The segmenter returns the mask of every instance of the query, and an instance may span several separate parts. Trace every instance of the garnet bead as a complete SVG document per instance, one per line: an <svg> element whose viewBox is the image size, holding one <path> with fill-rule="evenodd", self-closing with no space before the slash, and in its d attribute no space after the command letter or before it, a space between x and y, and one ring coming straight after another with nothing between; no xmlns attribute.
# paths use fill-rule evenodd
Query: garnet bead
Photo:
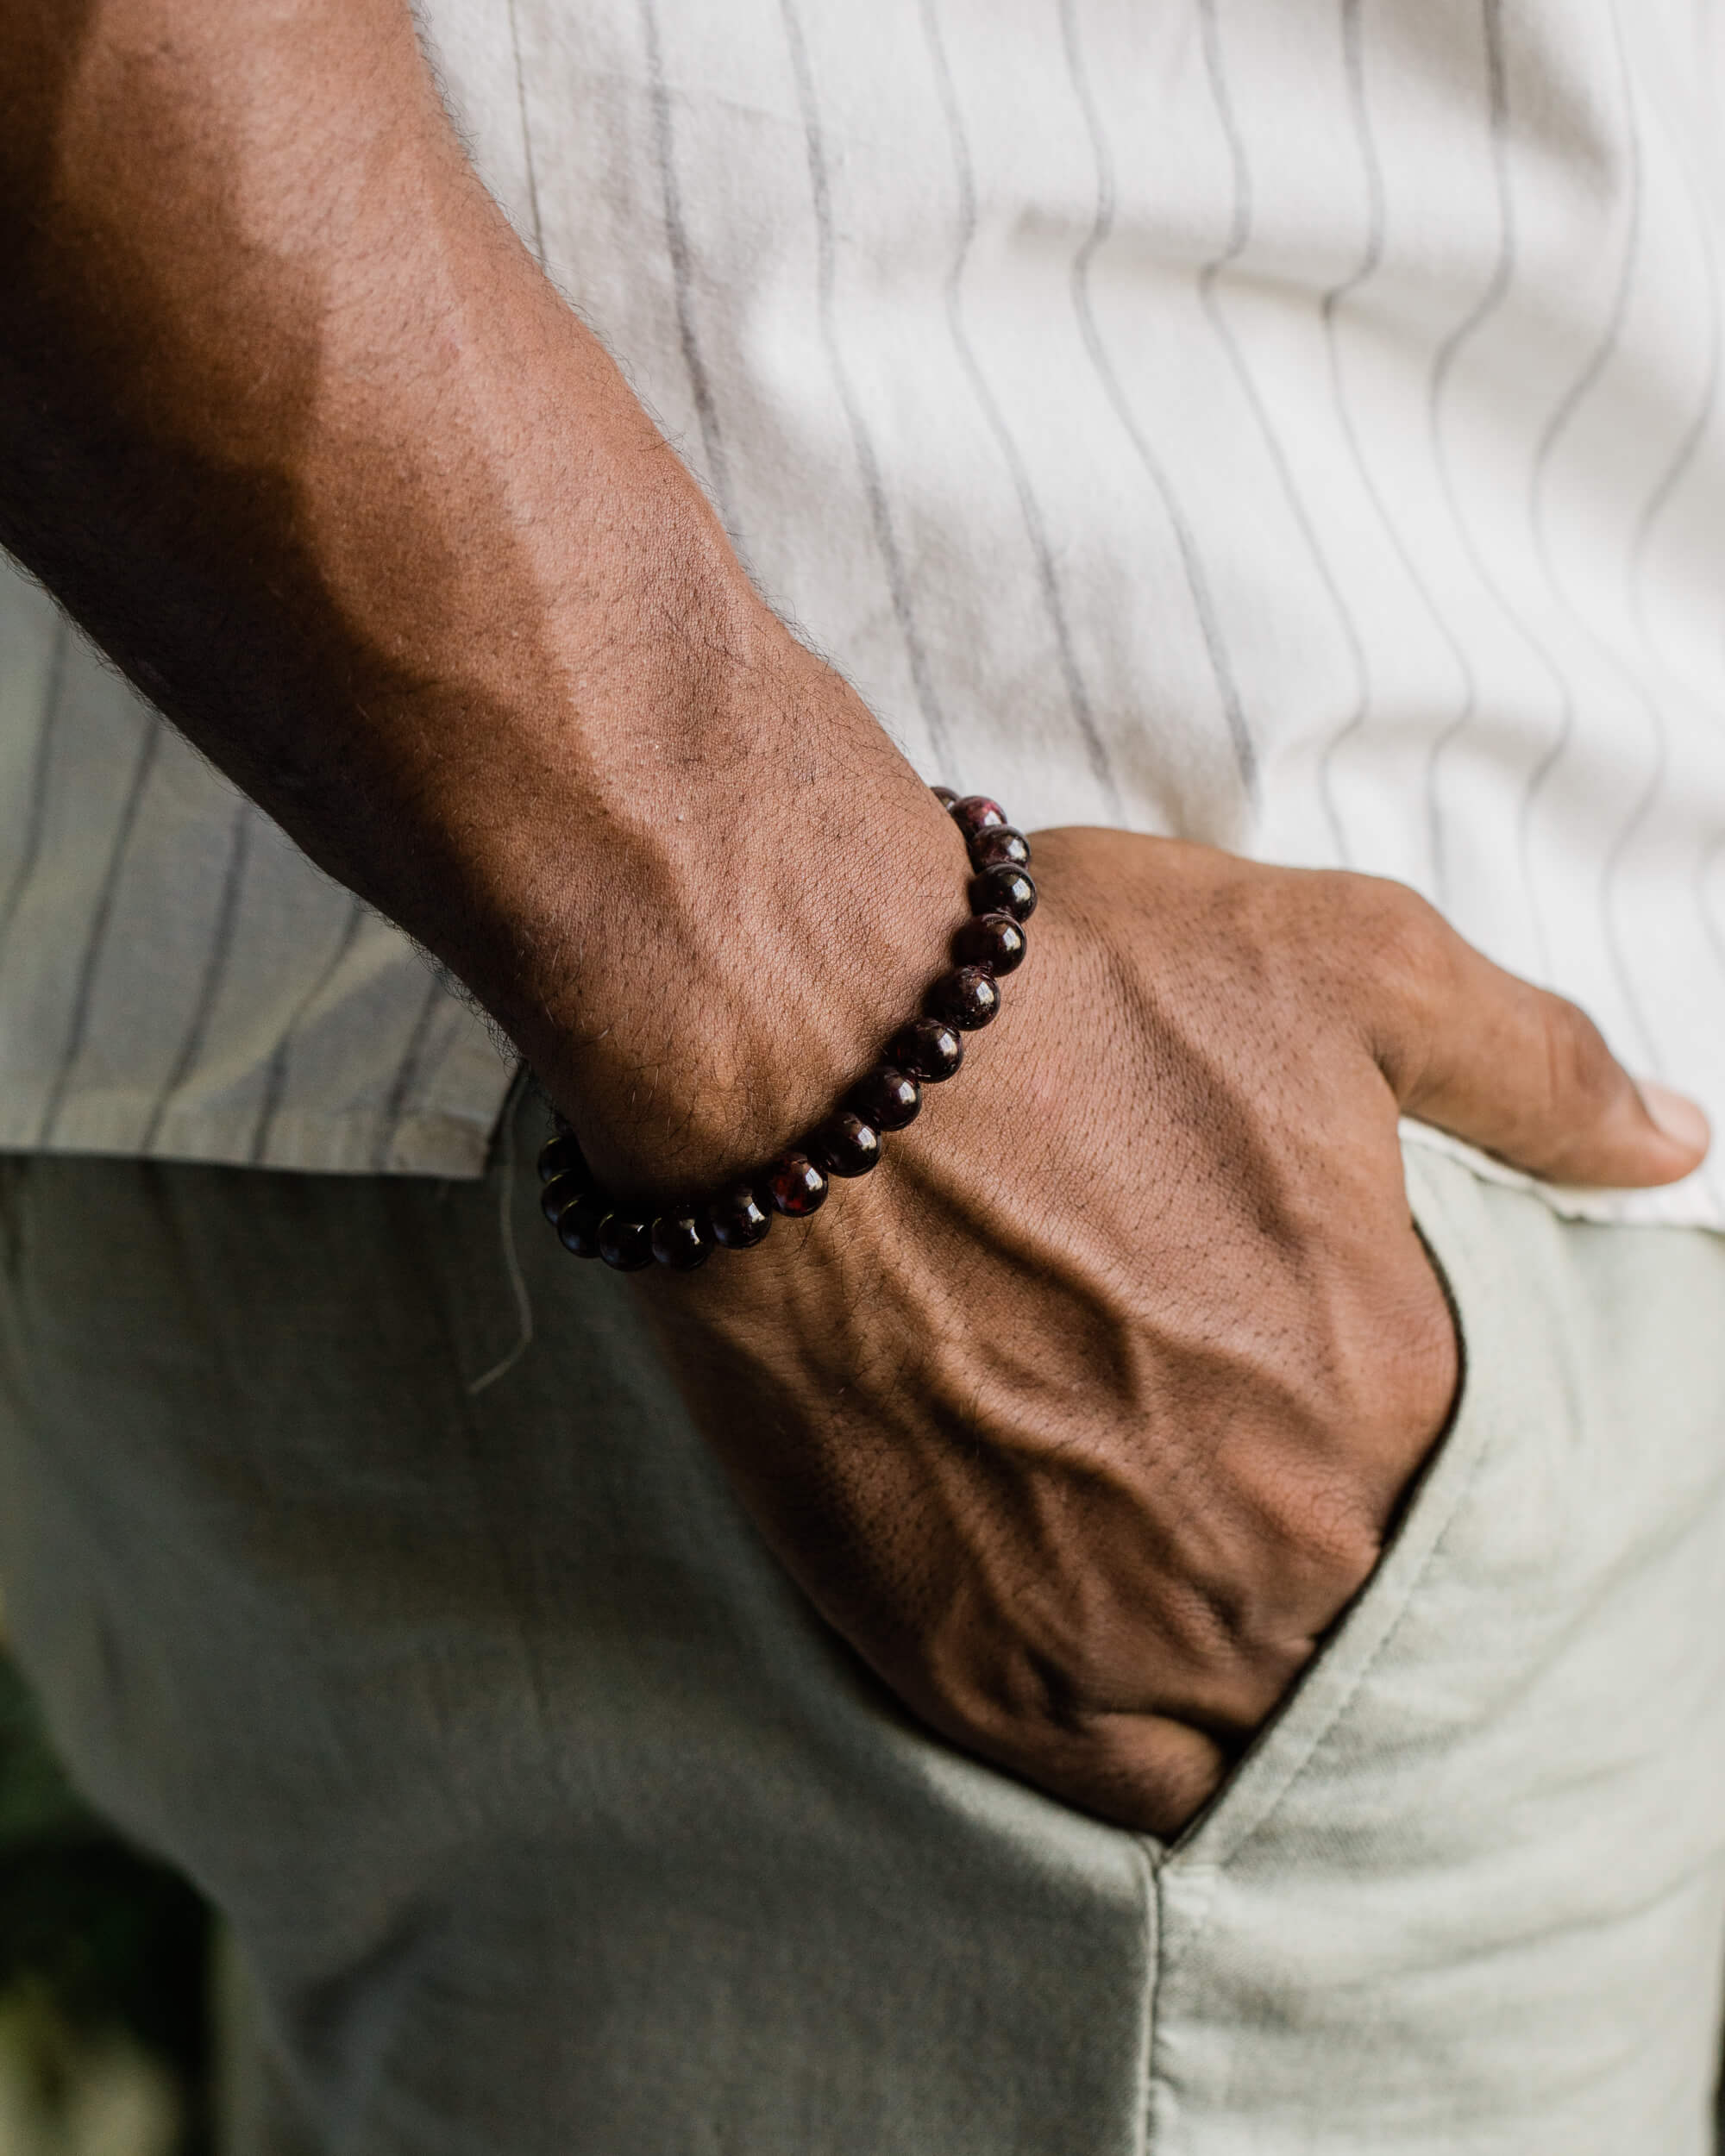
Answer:
<svg viewBox="0 0 1725 2156"><path fill-rule="evenodd" d="M571 1254L586 1259L599 1256L599 1235L615 1212L611 1201L595 1193L585 1192L562 1206L554 1223L560 1240Z"/></svg>
<svg viewBox="0 0 1725 2156"><path fill-rule="evenodd" d="M1022 868L1003 864L983 871L972 880L969 891L973 914L996 912L1005 912L1020 924L1028 919L1037 906L1037 891L1032 878Z"/></svg>
<svg viewBox="0 0 1725 2156"><path fill-rule="evenodd" d="M925 1082L938 1082L953 1075L963 1060L963 1044L950 1025L936 1018L927 1017L917 1019L900 1030L888 1044L888 1054L893 1063Z"/></svg>
<svg viewBox="0 0 1725 2156"><path fill-rule="evenodd" d="M1000 979L1015 971L1028 954L1024 924L1038 906L1028 841L990 798L931 788L964 837L973 873L969 888L972 917L952 937L953 968L932 985L922 1015L894 1034L879 1062L852 1087L845 1100L800 1144L710 1202L681 1201L656 1215L634 1201L620 1209L598 1186L568 1118L552 1109L554 1132L537 1155L542 1206L566 1249L626 1272L658 1265L678 1272L704 1264L714 1247L741 1250L763 1241L776 1213L806 1219L825 1203L831 1178L862 1176L879 1163L885 1133L906 1127L920 1112L923 1086L951 1077L964 1060L963 1034L991 1023L1002 1005Z"/></svg>
<svg viewBox="0 0 1725 2156"><path fill-rule="evenodd" d="M723 1249L737 1250L750 1248L762 1242L770 1229L773 1215L761 1206L754 1190L747 1184L738 1184L708 1207L708 1219L714 1241Z"/></svg>
<svg viewBox="0 0 1725 2156"><path fill-rule="evenodd" d="M803 1151L791 1150L779 1156L766 1173L766 1191L775 1211L790 1218L803 1218L815 1212L825 1200L829 1187L826 1175Z"/></svg>
<svg viewBox="0 0 1725 2156"><path fill-rule="evenodd" d="M963 964L982 967L997 977L1013 972L1022 962L1027 950L1027 939L1021 926L1007 914L994 913L977 917L967 923L954 937L953 952Z"/></svg>
<svg viewBox="0 0 1725 2156"><path fill-rule="evenodd" d="M974 795L960 799L950 812L967 839L973 839L986 830L1006 825L1007 820L1004 812L998 804L987 797Z"/></svg>
<svg viewBox="0 0 1725 2156"><path fill-rule="evenodd" d="M545 1143L537 1156L537 1170L541 1181L547 1183L565 1173L579 1175L585 1186L589 1179L584 1157L578 1142L572 1132L563 1130Z"/></svg>
<svg viewBox="0 0 1725 2156"><path fill-rule="evenodd" d="M692 1209L680 1210L655 1218L650 1229L650 1254L656 1263L676 1271L691 1271L706 1262L712 1243L701 1217Z"/></svg>
<svg viewBox="0 0 1725 2156"><path fill-rule="evenodd" d="M542 1209L546 1218L555 1227L562 1211L577 1199L591 1191L591 1184L584 1175L564 1173L556 1175L543 1184L540 1195Z"/></svg>
<svg viewBox="0 0 1725 2156"><path fill-rule="evenodd" d="M598 1235L599 1254L606 1265L622 1272L641 1269L653 1263L650 1225L645 1219L613 1211L601 1224Z"/></svg>
<svg viewBox="0 0 1725 2156"><path fill-rule="evenodd" d="M993 866L1008 865L1024 868L1030 865L1031 849L1028 840L1017 829L1004 825L988 829L970 840L969 849L973 868L979 872Z"/></svg>
<svg viewBox="0 0 1725 2156"><path fill-rule="evenodd" d="M975 1031L988 1025L997 1014L1002 1002L1001 993L990 974L983 968L975 965L960 968L943 977L932 990L928 1000L932 1013L961 1031Z"/></svg>
<svg viewBox="0 0 1725 2156"><path fill-rule="evenodd" d="M876 1166L882 1151L877 1129L853 1111L841 1108L822 1123L810 1137L809 1151L815 1163L832 1175L848 1178L863 1175Z"/></svg>
<svg viewBox="0 0 1725 2156"><path fill-rule="evenodd" d="M916 1118L921 1105L920 1088L915 1079L888 1063L881 1063L867 1075L851 1091L849 1102L862 1119L880 1131L893 1131L904 1128Z"/></svg>

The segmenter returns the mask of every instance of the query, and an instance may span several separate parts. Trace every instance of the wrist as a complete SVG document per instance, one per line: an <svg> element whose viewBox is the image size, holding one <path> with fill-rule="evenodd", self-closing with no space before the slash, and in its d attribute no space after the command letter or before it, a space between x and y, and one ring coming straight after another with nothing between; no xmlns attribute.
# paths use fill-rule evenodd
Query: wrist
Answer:
<svg viewBox="0 0 1725 2156"><path fill-rule="evenodd" d="M717 1190L643 1203L605 1188L565 1119L538 1156L543 1209L568 1252L629 1272L656 1263L679 1273L698 1269L717 1249L750 1250L764 1239L776 1214L806 1221L825 1204L834 1177L844 1183L873 1173L882 1163L886 1140L918 1120L925 1089L954 1077L964 1061L964 1038L992 1025L1002 1008L1002 981L1016 973L1029 948L1024 925L1037 906L1028 842L992 799L934 790L965 841L971 874L967 890L970 915L949 947L950 967L929 987L919 1009L881 1045L878 1060L797 1142Z"/></svg>
<svg viewBox="0 0 1725 2156"><path fill-rule="evenodd" d="M966 911L967 856L947 817L851 691L763 611L693 683L647 665L630 689L638 706L635 755L552 805L553 838L524 899L521 884L496 911L500 966L495 991L477 986L576 1127L595 1169L617 1188L655 1196L710 1186L756 1164L819 1118L877 1056L882 1040L920 1000Z"/></svg>

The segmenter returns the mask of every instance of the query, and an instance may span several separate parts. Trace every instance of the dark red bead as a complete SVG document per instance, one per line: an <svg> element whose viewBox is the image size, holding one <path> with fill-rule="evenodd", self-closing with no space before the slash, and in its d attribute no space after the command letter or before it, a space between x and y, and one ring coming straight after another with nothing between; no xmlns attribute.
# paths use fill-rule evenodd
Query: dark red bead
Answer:
<svg viewBox="0 0 1725 2156"><path fill-rule="evenodd" d="M738 1250L754 1247L766 1237L772 1225L772 1213L761 1205L754 1190L746 1184L738 1184L708 1206L708 1219L713 1239L722 1249Z"/></svg>
<svg viewBox="0 0 1725 2156"><path fill-rule="evenodd" d="M973 879L969 888L972 913L978 915L998 912L1005 913L1021 924L1028 919L1036 908L1037 889L1031 877L1021 868L1004 864L985 870Z"/></svg>
<svg viewBox="0 0 1725 2156"><path fill-rule="evenodd" d="M1012 827L1004 825L984 830L968 843L972 867L978 871L1002 864L1027 868L1031 859L1031 847L1024 834Z"/></svg>
<svg viewBox="0 0 1725 2156"><path fill-rule="evenodd" d="M1021 925L1007 914L994 913L973 918L959 930L953 941L954 956L963 964L982 967L997 977L1013 972L1022 962L1027 949L1027 939Z"/></svg>
<svg viewBox="0 0 1725 2156"><path fill-rule="evenodd" d="M949 1024L931 1016L914 1020L894 1037L887 1049L891 1062L925 1082L938 1082L950 1077L958 1069L963 1058L963 1044L956 1031Z"/></svg>
<svg viewBox="0 0 1725 2156"><path fill-rule="evenodd" d="M542 1182L549 1182L554 1178L567 1173L579 1174L585 1181L590 1180L581 1150L574 1134L566 1129L555 1135L543 1146L537 1156L537 1171Z"/></svg>
<svg viewBox="0 0 1725 2156"><path fill-rule="evenodd" d="M803 1218L815 1212L825 1200L829 1187L825 1174L805 1153L794 1150L779 1156L768 1169L765 1182L766 1192L775 1211L788 1217Z"/></svg>
<svg viewBox="0 0 1725 2156"><path fill-rule="evenodd" d="M936 785L930 789L944 808L950 812L957 805L958 797L950 788Z"/></svg>
<svg viewBox="0 0 1725 2156"><path fill-rule="evenodd" d="M584 1174L566 1173L555 1175L542 1187L541 1205L546 1219L555 1226L564 1209L580 1197L592 1194L593 1187L589 1178Z"/></svg>
<svg viewBox="0 0 1725 2156"><path fill-rule="evenodd" d="M693 1209L681 1209L656 1217L650 1225L650 1253L656 1263L675 1271L691 1271L706 1262L712 1241L702 1217Z"/></svg>
<svg viewBox="0 0 1725 2156"><path fill-rule="evenodd" d="M914 1077L885 1062L875 1068L853 1088L849 1097L850 1105L862 1119L880 1131L894 1131L907 1126L919 1113L921 1103L920 1087Z"/></svg>
<svg viewBox="0 0 1725 2156"><path fill-rule="evenodd" d="M650 1225L647 1219L613 1211L603 1222L599 1232L599 1255L605 1264L621 1272L643 1269L653 1263Z"/></svg>
<svg viewBox="0 0 1725 2156"><path fill-rule="evenodd" d="M571 1254L586 1259L599 1256L599 1234L614 1213L612 1203L595 1192L585 1192L561 1208L555 1224L560 1241Z"/></svg>
<svg viewBox="0 0 1725 2156"><path fill-rule="evenodd" d="M950 812L968 840L991 828L1005 826L1007 821L1005 812L998 804L987 797L974 795L958 800Z"/></svg>
<svg viewBox="0 0 1725 2156"><path fill-rule="evenodd" d="M853 1111L840 1108L813 1131L808 1142L808 1151L816 1163L831 1175L849 1178L866 1174L877 1164L882 1151L877 1128Z"/></svg>
<svg viewBox="0 0 1725 2156"><path fill-rule="evenodd" d="M975 1031L988 1025L997 1015L1002 1001L1001 993L991 975L983 968L975 965L960 968L943 977L932 989L928 1000L931 1012L961 1031Z"/></svg>

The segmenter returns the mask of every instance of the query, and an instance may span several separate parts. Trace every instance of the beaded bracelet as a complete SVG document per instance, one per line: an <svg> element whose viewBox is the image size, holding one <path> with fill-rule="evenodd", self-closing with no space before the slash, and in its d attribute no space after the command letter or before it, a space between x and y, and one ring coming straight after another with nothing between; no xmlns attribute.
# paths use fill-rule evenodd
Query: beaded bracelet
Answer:
<svg viewBox="0 0 1725 2156"><path fill-rule="evenodd" d="M556 1131L538 1156L543 1209L568 1251L630 1272L656 1263L673 1270L689 1271L704 1263L712 1249L744 1250L762 1242L777 1214L800 1219L825 1203L832 1177L850 1178L869 1172L881 1158L883 1135L906 1128L920 1112L922 1086L943 1081L957 1073L963 1058L962 1034L988 1025L1001 1007L1000 978L1019 968L1027 952L1025 924L1038 903L1028 842L992 799L933 788L966 838L973 874L969 890L971 916L953 938L957 967L937 981L925 1000L925 1013L900 1029L888 1044L883 1057L802 1143L781 1153L758 1175L738 1181L713 1200L650 1209L612 1200L600 1190L565 1119L555 1116Z"/></svg>

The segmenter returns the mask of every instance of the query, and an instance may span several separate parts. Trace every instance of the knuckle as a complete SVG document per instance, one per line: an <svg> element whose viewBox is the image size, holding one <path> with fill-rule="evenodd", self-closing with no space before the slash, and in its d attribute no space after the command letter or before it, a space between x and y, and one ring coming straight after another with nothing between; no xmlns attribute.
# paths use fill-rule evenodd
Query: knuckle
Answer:
<svg viewBox="0 0 1725 2156"><path fill-rule="evenodd" d="M1278 1553L1275 1568L1239 1615L1235 1653L1266 1656L1275 1644L1289 1651L1288 1620L1290 1603L1311 1614L1319 1631L1371 1574L1383 1552L1379 1495L1333 1463L1327 1472L1303 1476L1300 1489L1283 1493L1273 1522L1272 1539ZM1310 1645L1302 1631L1298 1645Z"/></svg>
<svg viewBox="0 0 1725 2156"><path fill-rule="evenodd" d="M1097 1675L1069 1651L1056 1651L1008 1626L993 1625L971 1637L926 1672L920 1690L928 1716L949 1733L988 1754L1027 1757L1063 1745L1083 1724L1103 1695Z"/></svg>
<svg viewBox="0 0 1725 2156"><path fill-rule="evenodd" d="M1433 905L1410 887L1386 879L1338 870L1332 873L1343 931L1333 938L1335 962L1356 975L1363 969L1367 979L1403 998L1422 998L1446 987L1452 975L1453 933Z"/></svg>
<svg viewBox="0 0 1725 2156"><path fill-rule="evenodd" d="M1382 970L1417 987L1437 975L1446 974L1450 931L1436 909L1419 893L1403 885L1380 880L1372 896L1371 917L1374 935L1374 954Z"/></svg>
<svg viewBox="0 0 1725 2156"><path fill-rule="evenodd" d="M1622 1071L1596 1025L1577 1005L1542 993L1540 1001L1540 1038L1549 1107L1572 1111L1578 1107L1602 1112L1615 1103L1624 1081Z"/></svg>
<svg viewBox="0 0 1725 2156"><path fill-rule="evenodd" d="M1145 1706L1153 1688L1138 1673L1122 1670L1099 1642L1092 1648L1019 1638L994 1641L986 1668L976 1670L960 1710L967 1728L982 1750L1000 1756L1050 1761L1083 1751L1131 1710L1128 1701Z"/></svg>
<svg viewBox="0 0 1725 2156"><path fill-rule="evenodd" d="M1362 1459L1375 1460L1387 1445L1392 1458L1411 1463L1446 1420L1458 1380L1461 1357L1459 1333L1449 1299L1429 1259L1421 1251L1391 1269L1362 1316L1362 1330L1352 1344L1350 1421Z"/></svg>
<svg viewBox="0 0 1725 2156"><path fill-rule="evenodd" d="M1351 1591L1367 1577L1383 1552L1381 1526L1365 1494L1350 1481L1338 1481L1333 1487L1320 1487L1308 1496L1294 1522L1294 1543L1302 1563L1314 1573L1333 1581L1344 1591Z"/></svg>
<svg viewBox="0 0 1725 2156"><path fill-rule="evenodd" d="M1020 1639L1000 1671L994 1695L994 1711L1025 1740L1041 1743L1068 1740L1085 1727L1107 1697L1107 1680L1095 1657L1070 1644L1058 1651Z"/></svg>

